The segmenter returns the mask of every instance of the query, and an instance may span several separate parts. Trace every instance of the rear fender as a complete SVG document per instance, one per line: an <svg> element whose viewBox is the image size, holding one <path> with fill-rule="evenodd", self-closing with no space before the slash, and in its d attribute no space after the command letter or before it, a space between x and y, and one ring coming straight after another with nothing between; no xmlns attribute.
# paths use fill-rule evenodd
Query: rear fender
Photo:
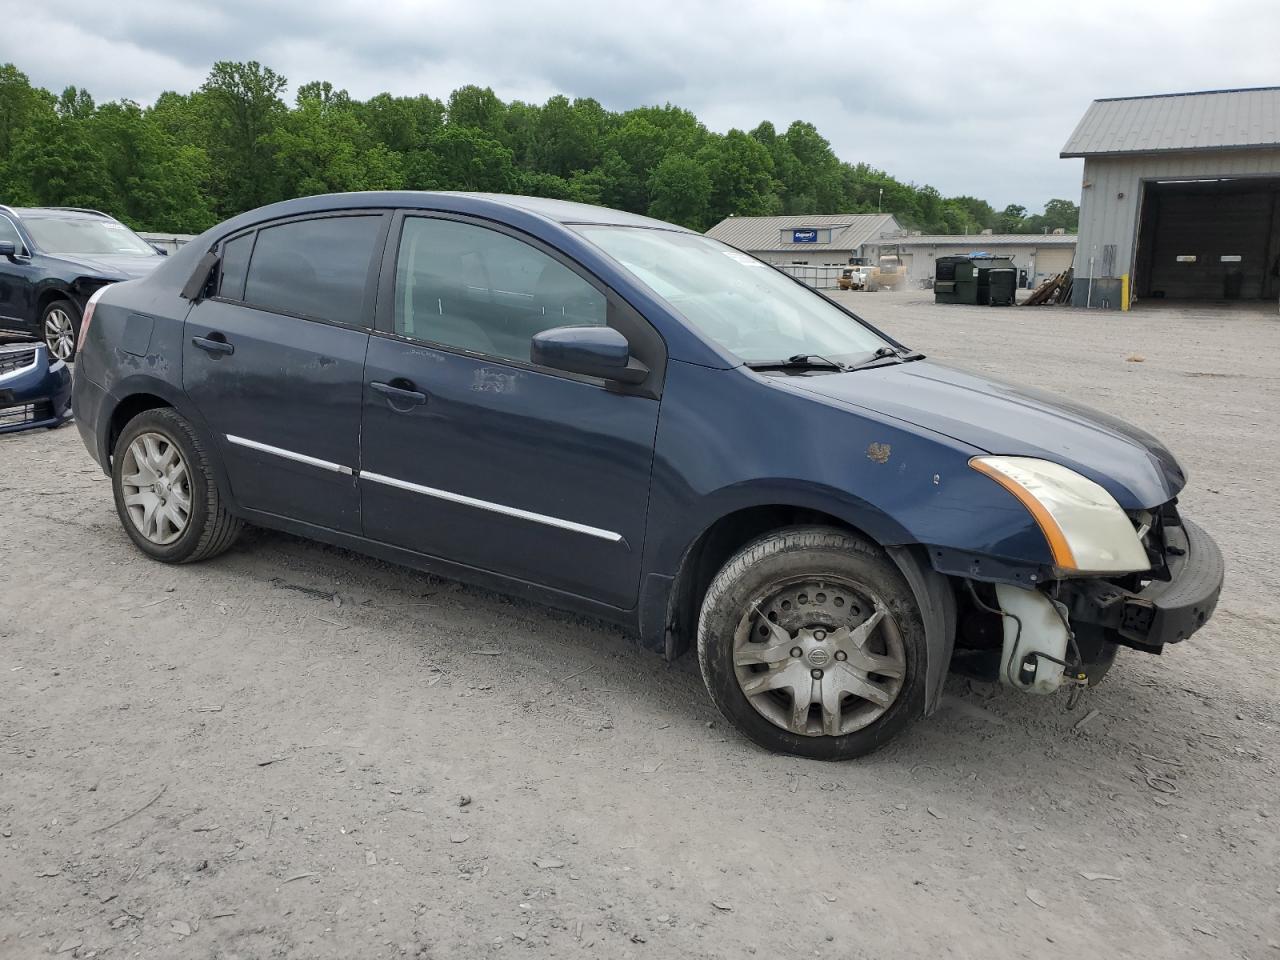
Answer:
<svg viewBox="0 0 1280 960"><path fill-rule="evenodd" d="M213 442L213 434L205 421L184 393L163 380L143 374L137 374L118 381L107 394L96 431L96 441L99 461L106 473L110 474L111 468L112 424L122 406L145 396L155 397L174 409L187 420L206 451L208 461L222 500L235 514L239 511L221 460L217 453L218 448Z"/></svg>

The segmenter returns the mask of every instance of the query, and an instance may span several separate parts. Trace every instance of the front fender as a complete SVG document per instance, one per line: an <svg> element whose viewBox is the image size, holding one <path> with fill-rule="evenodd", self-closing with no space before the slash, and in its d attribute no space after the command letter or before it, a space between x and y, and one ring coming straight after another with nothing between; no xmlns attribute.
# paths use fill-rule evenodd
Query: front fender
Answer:
<svg viewBox="0 0 1280 960"><path fill-rule="evenodd" d="M906 579L914 594L924 623L927 655L925 670L925 692L924 715L928 716L936 712L940 702L953 651L957 625L956 599L950 581L931 567L929 559L920 547L890 546L887 551Z"/></svg>
<svg viewBox="0 0 1280 960"><path fill-rule="evenodd" d="M673 361L669 365L656 443L645 569L653 573L674 575L690 545L719 518L754 505L804 507L838 518L883 546L920 545L942 550L1002 559L1010 565L1038 567L1053 563L1048 545L1030 513L1005 488L969 467L969 459L983 452L962 442L880 413L830 403L812 394L781 388L741 368L720 371Z"/></svg>

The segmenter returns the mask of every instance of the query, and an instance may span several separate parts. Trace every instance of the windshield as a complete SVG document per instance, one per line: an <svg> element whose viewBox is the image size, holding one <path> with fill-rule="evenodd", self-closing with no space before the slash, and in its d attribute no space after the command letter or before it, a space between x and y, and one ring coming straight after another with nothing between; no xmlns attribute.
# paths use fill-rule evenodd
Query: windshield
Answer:
<svg viewBox="0 0 1280 960"><path fill-rule="evenodd" d="M702 333L747 363L777 361L799 355L816 355L842 361L864 360L887 342L817 294L773 268L733 248L704 236L657 229L588 225L575 228L629 270L675 308Z"/></svg>
<svg viewBox="0 0 1280 960"><path fill-rule="evenodd" d="M87 256L110 255L143 257L158 255L155 249L122 224L114 221L90 218L25 217L24 223L38 246L45 253L62 256Z"/></svg>

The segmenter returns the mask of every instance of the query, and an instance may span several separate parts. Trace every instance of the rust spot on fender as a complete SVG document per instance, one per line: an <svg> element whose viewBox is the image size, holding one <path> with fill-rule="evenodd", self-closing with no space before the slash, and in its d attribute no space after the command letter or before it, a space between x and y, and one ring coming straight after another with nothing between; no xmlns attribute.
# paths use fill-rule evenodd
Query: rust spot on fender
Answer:
<svg viewBox="0 0 1280 960"><path fill-rule="evenodd" d="M880 464L884 464L889 460L891 453L891 446L886 443L872 442L867 449L867 457L874 462Z"/></svg>

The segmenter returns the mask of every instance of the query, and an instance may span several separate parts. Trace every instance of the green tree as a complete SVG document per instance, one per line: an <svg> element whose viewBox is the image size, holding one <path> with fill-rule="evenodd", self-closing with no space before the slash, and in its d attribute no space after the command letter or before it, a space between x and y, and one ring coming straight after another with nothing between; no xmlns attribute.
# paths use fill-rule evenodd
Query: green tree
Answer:
<svg viewBox="0 0 1280 960"><path fill-rule="evenodd" d="M751 216L768 215L778 211L781 205L772 180L773 161L765 147L740 130L730 130L726 135L709 139L695 158L704 168L711 183L709 214L714 221L730 215Z"/></svg>
<svg viewBox="0 0 1280 960"><path fill-rule="evenodd" d="M277 180L271 136L287 110L280 96L287 84L287 79L255 61L244 63L221 61L214 65L201 89L205 96L201 102L208 111L211 139L208 150L218 175L215 184L215 205L218 213L225 216L261 205L274 197Z"/></svg>
<svg viewBox="0 0 1280 960"><path fill-rule="evenodd" d="M997 233L1018 233L1023 231L1027 214L1026 208L1016 204L1009 204L998 216L996 226Z"/></svg>
<svg viewBox="0 0 1280 960"><path fill-rule="evenodd" d="M70 85L59 95L33 86L15 64L0 65L0 201L103 205L140 228L195 231L216 220L278 198L328 191L386 189L400 187L510 191L603 204L705 228L727 215L892 212L905 227L942 232L1075 230L1079 209L1069 200L1051 199L1039 215L1015 204L998 213L983 199L943 196L931 186L907 183L864 163L841 162L815 125L797 120L780 132L767 120L749 132L712 133L689 111L669 103L611 112L594 99L553 96L544 103L504 102L489 88L470 84L454 90L444 102L428 95L403 96L381 93L362 103L324 79L299 86L291 108L284 103L285 78L259 63L216 62L200 89L188 93L165 91L149 109L124 101L97 106L90 91Z"/></svg>
<svg viewBox="0 0 1280 960"><path fill-rule="evenodd" d="M1078 231L1079 217L1079 206L1072 201L1061 199L1052 199L1046 202L1043 215L1044 225L1051 230L1060 228L1072 233Z"/></svg>
<svg viewBox="0 0 1280 960"><path fill-rule="evenodd" d="M55 98L47 91L31 86L27 77L11 63L0 65L0 201L25 202L29 194L22 192L28 189L23 183L32 171L24 170L19 180L13 180L19 174L13 167L14 156L23 142L37 127L53 123L56 119Z"/></svg>
<svg viewBox="0 0 1280 960"><path fill-rule="evenodd" d="M412 189L448 189L493 192L511 192L518 180L512 152L498 141L488 137L480 130L447 124L432 136L426 150L415 152L406 161L406 186Z"/></svg>
<svg viewBox="0 0 1280 960"><path fill-rule="evenodd" d="M636 212L643 212L647 207L648 187L644 179L639 178L617 152L610 150L600 163L588 170L578 170L569 180L571 198L583 202Z"/></svg>
<svg viewBox="0 0 1280 960"><path fill-rule="evenodd" d="M650 201L649 214L654 217L698 230L706 229L712 188L712 182L706 170L697 160L685 154L672 151L656 167L649 183Z"/></svg>
<svg viewBox="0 0 1280 960"><path fill-rule="evenodd" d="M604 112L594 100L578 100L571 102L565 96L553 96L539 111L534 131L532 158L537 169L566 178L579 171L589 171L599 163Z"/></svg>
<svg viewBox="0 0 1280 960"><path fill-rule="evenodd" d="M100 106L88 128L89 137L102 157L118 198L113 213L137 229L198 233L213 225L217 220L203 189L208 180L210 159L201 147L181 143L169 135L156 117L129 100Z"/></svg>
<svg viewBox="0 0 1280 960"><path fill-rule="evenodd" d="M0 165L10 156L20 137L34 122L34 116L41 106L40 93L31 86L27 77L12 63L0 64Z"/></svg>
<svg viewBox="0 0 1280 960"><path fill-rule="evenodd" d="M95 109L95 102L89 91L72 86L67 86L58 98L56 106L57 112L61 117L76 120L87 120L93 116Z"/></svg>
<svg viewBox="0 0 1280 960"><path fill-rule="evenodd" d="M491 88L468 85L453 91L448 101L447 116L449 125L457 127L470 127L484 132L495 140L499 139L504 127L505 106Z"/></svg>
<svg viewBox="0 0 1280 960"><path fill-rule="evenodd" d="M372 139L383 144L394 153L406 154L424 148L428 140L444 122L445 108L442 102L428 96L398 97L383 92L362 104L354 104L356 113L367 129Z"/></svg>
<svg viewBox="0 0 1280 960"><path fill-rule="evenodd" d="M521 195L542 197L556 199L574 199L572 187L569 182L560 177L550 174L526 170L517 171L515 188Z"/></svg>
<svg viewBox="0 0 1280 960"><path fill-rule="evenodd" d="M82 206L109 211L120 208L119 196L110 174L106 160L85 135L84 123L64 117L42 115L24 134L10 156L7 173L7 188L13 202L40 205Z"/></svg>
<svg viewBox="0 0 1280 960"><path fill-rule="evenodd" d="M280 170L280 193L284 196L301 196L327 193L402 187L404 179L400 156L381 143L375 142L353 108L346 91L333 89L328 83L301 86L297 95L298 107L282 118L267 138Z"/></svg>
<svg viewBox="0 0 1280 960"><path fill-rule="evenodd" d="M969 196L952 197L948 202L963 211L965 217L952 232L965 233L977 233L984 229L994 229L997 224L997 213L988 202Z"/></svg>

